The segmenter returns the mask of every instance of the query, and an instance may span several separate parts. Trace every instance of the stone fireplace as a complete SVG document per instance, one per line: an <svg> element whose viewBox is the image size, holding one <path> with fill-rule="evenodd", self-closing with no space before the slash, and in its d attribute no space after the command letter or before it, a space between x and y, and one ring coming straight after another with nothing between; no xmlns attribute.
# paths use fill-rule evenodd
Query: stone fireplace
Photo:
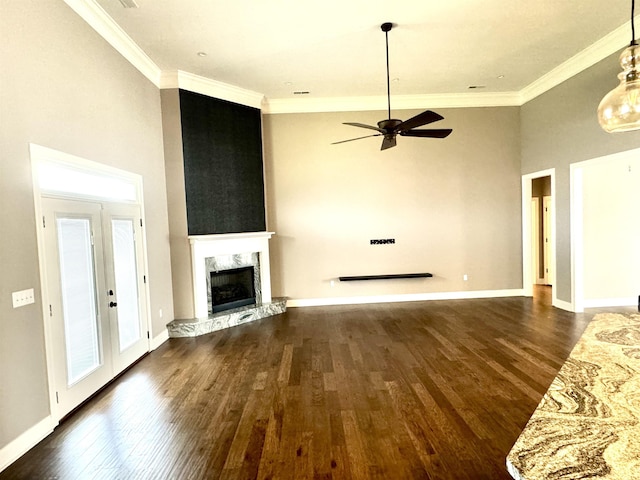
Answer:
<svg viewBox="0 0 640 480"><path fill-rule="evenodd" d="M196 336L283 312L286 308L286 301L282 299L272 299L271 291L269 255L269 240L274 232L241 233L190 236L195 318L184 320L175 320L168 325L169 337ZM236 304L221 311L215 311L212 290L212 279L218 274L226 272L235 272L248 267L253 268L254 295L255 301L246 305ZM226 286L227 290L237 288Z"/></svg>

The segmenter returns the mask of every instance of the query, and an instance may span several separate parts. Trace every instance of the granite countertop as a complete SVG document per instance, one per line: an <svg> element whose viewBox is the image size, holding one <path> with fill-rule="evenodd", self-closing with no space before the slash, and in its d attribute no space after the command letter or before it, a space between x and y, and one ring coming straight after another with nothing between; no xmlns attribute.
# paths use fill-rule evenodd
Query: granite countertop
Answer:
<svg viewBox="0 0 640 480"><path fill-rule="evenodd" d="M603 478L601 479L640 479L640 315L598 314L591 322L547 391L507 457L507 469L515 480Z"/></svg>

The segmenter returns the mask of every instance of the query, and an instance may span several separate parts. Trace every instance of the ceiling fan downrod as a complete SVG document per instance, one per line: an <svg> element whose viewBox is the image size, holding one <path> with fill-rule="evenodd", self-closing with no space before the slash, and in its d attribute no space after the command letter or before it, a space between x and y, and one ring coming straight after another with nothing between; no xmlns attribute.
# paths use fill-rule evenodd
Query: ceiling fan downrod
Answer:
<svg viewBox="0 0 640 480"><path fill-rule="evenodd" d="M388 108L388 119L391 120L390 97L390 78L389 57L389 53L388 32L393 28L393 24L389 22L381 24L381 30L385 32L386 52L386 62L387 86Z"/></svg>

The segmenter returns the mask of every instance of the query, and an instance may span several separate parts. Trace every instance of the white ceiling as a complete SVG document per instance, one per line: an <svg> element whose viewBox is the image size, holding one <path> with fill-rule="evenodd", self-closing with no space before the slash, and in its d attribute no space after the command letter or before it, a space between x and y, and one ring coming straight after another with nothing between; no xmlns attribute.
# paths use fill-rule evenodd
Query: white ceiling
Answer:
<svg viewBox="0 0 640 480"><path fill-rule="evenodd" d="M379 24L388 21L395 25L389 36L391 78L398 78L391 85L391 95L459 94L520 92L617 29L615 49L622 49L631 37L629 24L630 2L626 0L406 0L396 2L376 0L136 0L140 8L123 8L119 0L83 0L97 3L163 72L179 70L262 94L269 99L301 98L293 91L309 91L307 98L377 96L386 95L385 60L385 40ZM468 90L474 84L486 88Z"/></svg>

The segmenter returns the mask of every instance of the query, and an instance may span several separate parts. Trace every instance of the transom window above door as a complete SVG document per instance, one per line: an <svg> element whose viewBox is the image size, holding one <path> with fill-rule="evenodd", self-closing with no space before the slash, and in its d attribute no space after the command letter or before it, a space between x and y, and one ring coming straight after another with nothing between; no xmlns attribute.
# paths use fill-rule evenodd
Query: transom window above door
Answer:
<svg viewBox="0 0 640 480"><path fill-rule="evenodd" d="M36 145L31 144L32 158L36 160L33 165L36 170L34 175L41 193L67 197L94 199L128 203L140 203L141 197L140 193L141 183L139 176L134 174L83 159L76 159L74 156Z"/></svg>

